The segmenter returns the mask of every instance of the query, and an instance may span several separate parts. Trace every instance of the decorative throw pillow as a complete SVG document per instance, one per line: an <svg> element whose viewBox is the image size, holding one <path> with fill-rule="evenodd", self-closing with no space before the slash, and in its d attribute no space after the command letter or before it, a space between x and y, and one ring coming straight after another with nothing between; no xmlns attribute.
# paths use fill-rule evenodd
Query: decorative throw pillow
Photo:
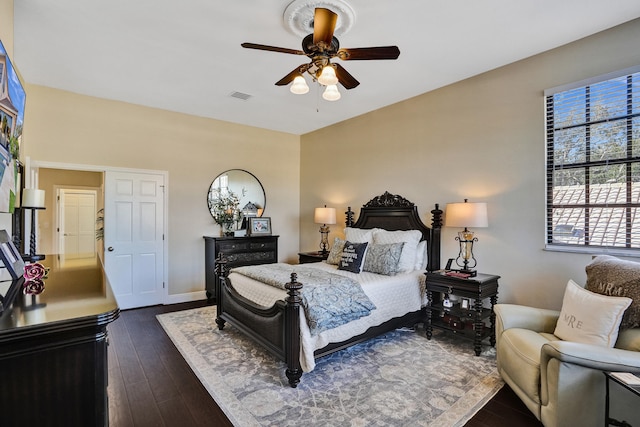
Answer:
<svg viewBox="0 0 640 427"><path fill-rule="evenodd" d="M373 235L374 229L361 229L348 227L344 229L345 236L345 240L355 243L371 243L373 239Z"/></svg>
<svg viewBox="0 0 640 427"><path fill-rule="evenodd" d="M336 237L327 258L326 263L334 265L338 265L339 264L342 253L344 247L345 241L337 237Z"/></svg>
<svg viewBox="0 0 640 427"><path fill-rule="evenodd" d="M353 243L349 241L345 241L343 250L340 261L338 265L338 269L348 271L355 273L360 273L362 270L363 261L367 250L368 243Z"/></svg>
<svg viewBox="0 0 640 427"><path fill-rule="evenodd" d="M591 292L576 284L573 280L569 280L565 292L560 315L554 333L559 338L563 340L612 347L616 344L623 313L631 303L631 298L605 296Z"/></svg>
<svg viewBox="0 0 640 427"><path fill-rule="evenodd" d="M404 242L401 256L398 267L398 272L401 273L412 271L414 270L416 257L417 247L422 236L421 232L417 230L397 231L389 231L380 229L376 229L373 234L373 243L378 244L387 244Z"/></svg>
<svg viewBox="0 0 640 427"><path fill-rule="evenodd" d="M363 267L363 271L386 275L394 275L397 273L397 269L404 243L382 244L373 244L369 245L366 254Z"/></svg>
<svg viewBox="0 0 640 427"><path fill-rule="evenodd" d="M627 297L632 299L633 301L625 313L622 320L621 329L635 328L640 327L640 263L621 259L611 256L605 255L601 255L594 258L591 263L586 266L587 279L585 288L595 293L612 296Z"/></svg>

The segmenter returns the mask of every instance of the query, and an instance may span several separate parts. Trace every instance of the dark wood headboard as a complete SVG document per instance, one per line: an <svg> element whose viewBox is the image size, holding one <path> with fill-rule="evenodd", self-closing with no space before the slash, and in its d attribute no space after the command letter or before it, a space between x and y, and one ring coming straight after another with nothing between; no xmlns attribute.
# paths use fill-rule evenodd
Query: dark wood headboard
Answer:
<svg viewBox="0 0 640 427"><path fill-rule="evenodd" d="M441 232L443 211L439 209L439 205L435 204L435 209L431 211L432 217L431 227L426 226L420 218L415 204L401 196L387 192L372 199L362 207L357 221L353 221L354 213L349 206L346 214L346 227L367 229L380 228L391 231L404 230L420 230L422 234L422 239L427 241L428 251L428 260L427 271L434 271L440 269Z"/></svg>

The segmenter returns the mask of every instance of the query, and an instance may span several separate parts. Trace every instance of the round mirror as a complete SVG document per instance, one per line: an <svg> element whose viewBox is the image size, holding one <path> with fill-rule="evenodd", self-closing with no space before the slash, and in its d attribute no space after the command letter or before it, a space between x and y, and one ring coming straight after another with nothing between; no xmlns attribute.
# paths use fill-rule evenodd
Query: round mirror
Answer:
<svg viewBox="0 0 640 427"><path fill-rule="evenodd" d="M264 189L258 179L252 173L239 169L230 169L217 176L210 186L207 199L210 212L215 222L228 228L242 228L241 224L249 217L261 217L265 208L266 200Z"/></svg>

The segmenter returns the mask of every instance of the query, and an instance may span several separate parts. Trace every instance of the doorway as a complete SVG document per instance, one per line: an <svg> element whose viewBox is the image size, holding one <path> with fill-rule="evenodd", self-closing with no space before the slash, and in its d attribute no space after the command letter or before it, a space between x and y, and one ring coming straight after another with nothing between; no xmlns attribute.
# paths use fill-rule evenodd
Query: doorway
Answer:
<svg viewBox="0 0 640 427"><path fill-rule="evenodd" d="M115 296L121 309L133 308L165 303L168 293L165 279L168 275L166 258L168 241L165 237L168 220L165 192L168 175L166 171L139 170L64 164L33 161L28 167L31 180L27 185L44 189L46 209L38 212L38 252L48 254L65 254L65 258L75 265L91 252L102 259ZM132 253L127 258L122 251L126 246L122 238L123 228L118 229L115 235L107 229L109 224L121 226L124 202L115 199L113 195L122 196L122 189L128 187L123 178L136 177L130 182L133 187L139 186L142 190L132 194L132 211L133 215L136 204L142 208L142 217L132 217L131 231L141 232L146 244L138 247L145 250L137 255ZM156 239L153 254L149 253L150 218L154 218L153 235ZM150 197L152 190L156 194L152 204ZM153 203L154 213L149 210ZM117 177L116 181L107 177Z"/></svg>
<svg viewBox="0 0 640 427"><path fill-rule="evenodd" d="M65 260L73 260L85 258L94 258L97 252L96 231L98 212L97 203L98 189L66 188L56 187L57 212L56 219L57 249L55 253L63 255Z"/></svg>

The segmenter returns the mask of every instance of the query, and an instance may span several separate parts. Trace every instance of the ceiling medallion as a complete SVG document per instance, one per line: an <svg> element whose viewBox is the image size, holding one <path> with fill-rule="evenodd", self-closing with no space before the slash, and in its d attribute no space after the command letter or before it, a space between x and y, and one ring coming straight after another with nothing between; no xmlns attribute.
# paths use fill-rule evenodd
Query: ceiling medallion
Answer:
<svg viewBox="0 0 640 427"><path fill-rule="evenodd" d="M294 34L303 37L313 32L313 21L315 8L325 8L330 10L338 15L336 26L333 35L338 36L346 34L351 28L355 22L355 14L352 8L348 4L341 0L325 0L321 1L305 0L294 0L285 8L283 19L285 27Z"/></svg>

